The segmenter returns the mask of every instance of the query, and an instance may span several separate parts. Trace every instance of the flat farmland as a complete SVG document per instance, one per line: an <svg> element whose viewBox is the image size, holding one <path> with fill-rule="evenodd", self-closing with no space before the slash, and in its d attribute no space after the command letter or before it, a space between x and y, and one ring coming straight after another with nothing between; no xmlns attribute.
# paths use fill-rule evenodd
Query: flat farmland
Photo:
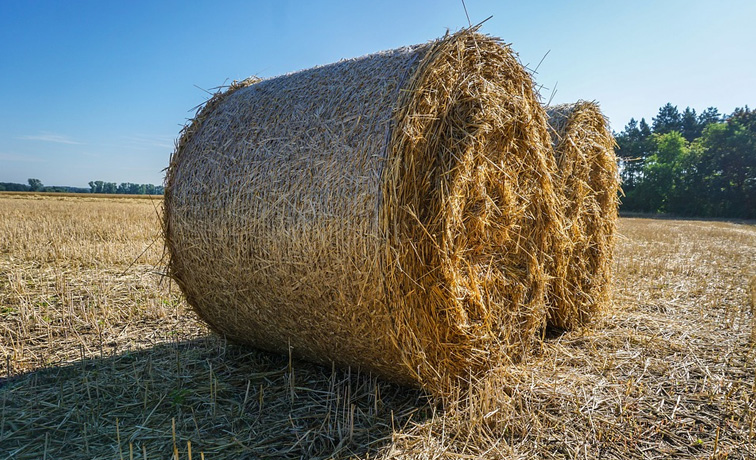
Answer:
<svg viewBox="0 0 756 460"><path fill-rule="evenodd" d="M404 388L358 372L321 367L233 345L210 333L188 308L177 287L165 275L159 198L144 199L20 194L0 194L0 459L227 458L602 458L606 459L695 458L756 459L756 330L754 326L756 227L753 223L637 218L621 218L615 257L613 307L588 328L568 332L546 331L544 341L526 362L501 368L477 384L477 390L455 403L438 403L417 390Z"/></svg>

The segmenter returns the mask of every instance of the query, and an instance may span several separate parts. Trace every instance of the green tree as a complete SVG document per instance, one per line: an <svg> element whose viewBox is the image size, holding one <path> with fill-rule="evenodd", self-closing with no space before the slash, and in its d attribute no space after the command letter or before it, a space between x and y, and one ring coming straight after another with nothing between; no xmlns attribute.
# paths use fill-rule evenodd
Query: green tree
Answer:
<svg viewBox="0 0 756 460"><path fill-rule="evenodd" d="M29 186L31 191L40 191L42 190L44 186L41 180L34 178L29 178L28 181Z"/></svg>
<svg viewBox="0 0 756 460"><path fill-rule="evenodd" d="M639 129L642 140L643 139L648 143L651 139L651 135L653 134L651 128L646 121L645 118L641 118L641 120L639 123Z"/></svg>
<svg viewBox="0 0 756 460"><path fill-rule="evenodd" d="M709 124L714 123L718 123L722 121L722 117L718 110L714 107L709 107L701 113L698 117L698 123L701 128L701 132Z"/></svg>
<svg viewBox="0 0 756 460"><path fill-rule="evenodd" d="M616 153L618 158L620 174L626 192L635 186L636 178L639 171L637 167L640 157L637 140L639 136L638 122L632 117L621 133L614 135L617 146Z"/></svg>
<svg viewBox="0 0 756 460"><path fill-rule="evenodd" d="M701 158L699 168L707 196L707 205L705 211L707 215L749 218L756 218L756 112L751 111L747 106L743 109L737 109L724 123L713 123L707 126L698 144Z"/></svg>
<svg viewBox="0 0 756 460"><path fill-rule="evenodd" d="M619 147L618 156L626 196L623 200L623 209L641 211L717 217L735 217L756 219L756 113L747 107L737 109L729 116L723 117L715 107L709 107L698 116L689 106L681 115L672 104L665 104L653 121L653 134L643 119L639 124L634 119L616 136Z"/></svg>
<svg viewBox="0 0 756 460"><path fill-rule="evenodd" d="M672 106L671 103L667 103L665 106L661 107L656 117L653 118L653 124L652 126L654 134L665 134L673 131L682 132L682 118L676 106Z"/></svg>
<svg viewBox="0 0 756 460"><path fill-rule="evenodd" d="M640 129L643 124L648 128L645 120L641 120L641 126L636 120L632 118L621 133L615 135L615 139L617 143L617 154L620 160L621 174L623 185L626 189L632 189L635 185L640 176L644 160L648 153L646 137L651 133L645 133Z"/></svg>
<svg viewBox="0 0 756 460"><path fill-rule="evenodd" d="M640 210L639 204L636 200L637 194L633 191L642 181L645 162L653 147L652 131L643 117L639 122L632 118L622 132L615 135L617 146L617 153L622 184L625 195L623 199L623 208L630 210Z"/></svg>
<svg viewBox="0 0 756 460"><path fill-rule="evenodd" d="M637 188L635 195L639 208L648 212L681 212L680 205L684 200L687 189L685 178L686 171L692 167L689 144L679 132L673 131L665 134L654 134L653 138L654 150L645 163L643 171L643 181Z"/></svg>
<svg viewBox="0 0 756 460"><path fill-rule="evenodd" d="M687 107L681 116L681 132L684 138L689 142L691 142L700 136L702 131L701 125L699 125L698 118L694 109Z"/></svg>

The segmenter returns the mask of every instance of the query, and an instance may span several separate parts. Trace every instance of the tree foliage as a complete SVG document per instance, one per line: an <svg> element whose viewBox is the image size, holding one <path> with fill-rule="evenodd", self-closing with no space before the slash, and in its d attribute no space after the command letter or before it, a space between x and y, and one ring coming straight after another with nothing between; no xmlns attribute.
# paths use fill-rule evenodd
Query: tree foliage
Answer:
<svg viewBox="0 0 756 460"><path fill-rule="evenodd" d="M34 178L30 178L29 177L28 182L30 189L30 191L40 191L42 190L44 186L41 180Z"/></svg>
<svg viewBox="0 0 756 460"><path fill-rule="evenodd" d="M725 117L721 116L716 108L709 107L699 115L688 106L681 115L675 106L667 103L653 120L653 129L645 130L632 118L621 133L617 134L618 156L625 195L622 207L625 211L660 212L691 216L756 218L756 113L746 106Z"/></svg>
<svg viewBox="0 0 756 460"><path fill-rule="evenodd" d="M163 186L158 186L151 184L140 184L125 182L117 185L115 182L106 182L97 180L99 181L90 181L89 184L91 193L145 195L158 195L163 194Z"/></svg>
<svg viewBox="0 0 756 460"><path fill-rule="evenodd" d="M682 132L682 117L676 106L672 106L671 103L668 103L660 109L656 117L653 118L653 132L657 134L665 134L673 131Z"/></svg>

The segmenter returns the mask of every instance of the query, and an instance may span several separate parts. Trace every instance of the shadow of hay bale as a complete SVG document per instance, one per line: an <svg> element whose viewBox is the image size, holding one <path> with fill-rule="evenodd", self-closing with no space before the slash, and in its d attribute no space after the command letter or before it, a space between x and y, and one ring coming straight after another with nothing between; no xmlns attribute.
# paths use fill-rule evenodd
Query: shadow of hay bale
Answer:
<svg viewBox="0 0 756 460"><path fill-rule="evenodd" d="M5 458L117 458L134 452L137 458L169 458L177 448L180 458L187 458L188 442L196 459L201 451L206 457L309 458L371 456L392 440L393 432L411 421L423 421L433 410L422 392L384 382L374 377L291 360L287 357L243 349L211 336L199 339L157 346L151 349L95 359L89 359L13 377L0 386L0 453Z"/></svg>

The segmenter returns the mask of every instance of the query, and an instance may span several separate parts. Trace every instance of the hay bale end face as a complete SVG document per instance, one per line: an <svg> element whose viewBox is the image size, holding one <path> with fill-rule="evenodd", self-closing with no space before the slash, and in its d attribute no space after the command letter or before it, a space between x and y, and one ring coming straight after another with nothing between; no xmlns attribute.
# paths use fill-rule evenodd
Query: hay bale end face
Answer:
<svg viewBox="0 0 756 460"><path fill-rule="evenodd" d="M593 316L606 308L610 301L612 259L618 211L619 179L613 139L608 123L595 102L580 101L574 104L564 104L547 108L555 158L557 163L556 185L560 198L565 237L556 239L551 251L553 256L549 271L553 275L548 288L549 324L564 329L571 329L587 324Z"/></svg>
<svg viewBox="0 0 756 460"><path fill-rule="evenodd" d="M504 362L522 358L545 321L545 263L549 244L559 232L559 208L551 177L555 168L545 114L533 92L533 83L510 49L497 40L468 30L431 43L388 51L257 82L244 82L213 98L184 131L166 174L164 227L170 272L199 316L214 329L233 340L315 361L362 368L396 381L418 384L442 396L457 382Z"/></svg>

